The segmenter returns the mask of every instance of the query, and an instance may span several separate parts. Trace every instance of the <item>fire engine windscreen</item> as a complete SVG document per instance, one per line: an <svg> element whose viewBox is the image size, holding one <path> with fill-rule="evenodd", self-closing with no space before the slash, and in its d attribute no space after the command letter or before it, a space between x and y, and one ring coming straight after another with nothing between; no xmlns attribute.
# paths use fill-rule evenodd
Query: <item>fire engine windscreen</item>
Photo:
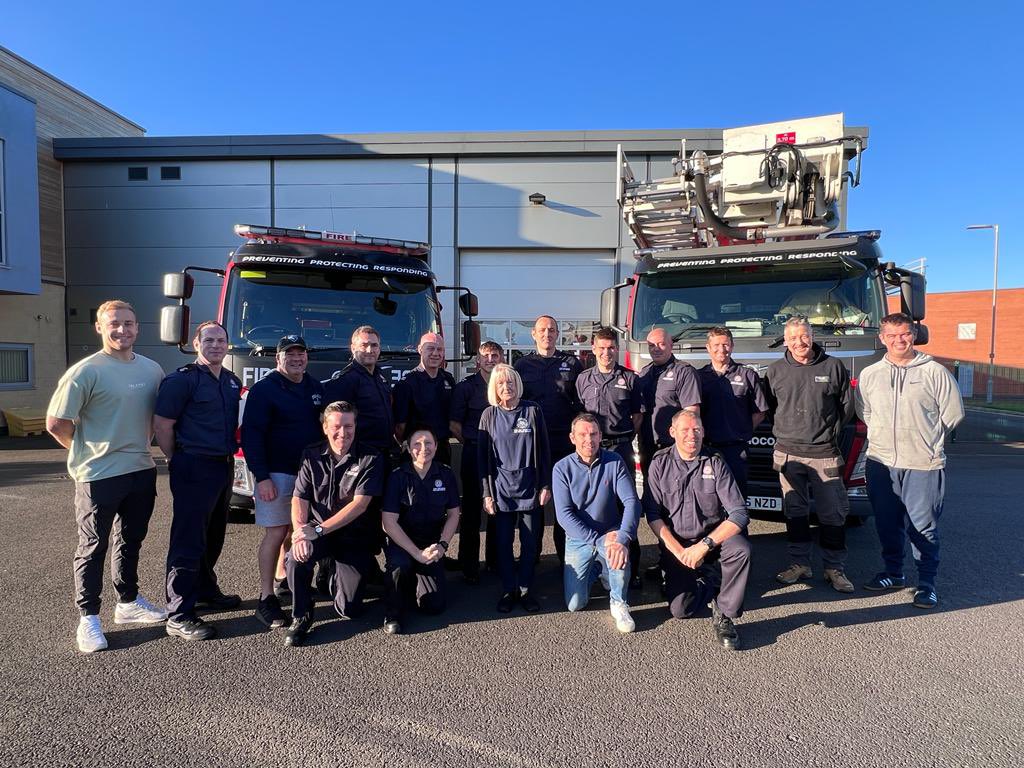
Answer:
<svg viewBox="0 0 1024 768"><path fill-rule="evenodd" d="M329 272L261 268L240 268L232 271L226 299L225 321L231 346L274 348L281 336L294 333L302 336L312 349L348 351L352 330L361 325L373 325L381 334L382 352L415 351L420 335L430 331L439 332L439 310L432 284L403 277L398 281L390 277L387 284L379 277L339 272Z"/></svg>
<svg viewBox="0 0 1024 768"><path fill-rule="evenodd" d="M885 300L879 282L872 272L854 273L828 269L786 269L753 266L737 270L686 270L644 274L639 279L635 296L632 335L634 339L643 339L654 326L664 328L678 339L703 340L711 326L727 326L736 338L768 337L773 339L782 334L782 327L790 316L807 317L817 335L862 335L877 332Z"/></svg>

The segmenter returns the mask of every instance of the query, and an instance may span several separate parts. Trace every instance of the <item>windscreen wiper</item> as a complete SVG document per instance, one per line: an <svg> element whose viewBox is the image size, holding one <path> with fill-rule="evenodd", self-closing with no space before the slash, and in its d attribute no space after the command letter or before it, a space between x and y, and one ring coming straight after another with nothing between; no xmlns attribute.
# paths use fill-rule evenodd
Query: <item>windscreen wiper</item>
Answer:
<svg viewBox="0 0 1024 768"><path fill-rule="evenodd" d="M719 326L716 324L691 324L672 336L672 342L678 341L681 339L691 331L708 331Z"/></svg>

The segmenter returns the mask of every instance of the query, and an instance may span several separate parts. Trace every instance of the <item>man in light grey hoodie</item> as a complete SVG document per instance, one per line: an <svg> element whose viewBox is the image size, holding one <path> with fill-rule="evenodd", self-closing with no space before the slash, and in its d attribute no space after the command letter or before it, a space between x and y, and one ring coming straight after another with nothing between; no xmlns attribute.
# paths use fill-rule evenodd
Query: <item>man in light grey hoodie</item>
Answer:
<svg viewBox="0 0 1024 768"><path fill-rule="evenodd" d="M965 417L957 382L947 370L930 356L914 349L914 325L909 315L895 312L881 319L880 338L887 351L883 359L863 370L856 387L856 411L868 428L866 479L885 568L864 586L868 590L902 589L906 582L903 572L906 539L909 535L918 572L918 585L912 604L923 609L937 606L935 583L939 561L939 520L942 510L945 486L944 437Z"/></svg>

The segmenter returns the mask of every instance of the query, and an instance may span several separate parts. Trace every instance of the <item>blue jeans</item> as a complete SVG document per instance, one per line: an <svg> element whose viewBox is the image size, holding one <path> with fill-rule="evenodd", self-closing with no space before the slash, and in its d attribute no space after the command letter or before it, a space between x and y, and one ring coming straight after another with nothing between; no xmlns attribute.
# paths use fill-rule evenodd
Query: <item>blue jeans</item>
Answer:
<svg viewBox="0 0 1024 768"><path fill-rule="evenodd" d="M564 574L564 593L568 611L578 611L584 608L589 600L591 586L598 577L601 567L608 575L611 601L626 603L626 588L630 574L630 565L628 561L623 569L615 570L610 568L606 556L602 537L596 545L567 537L566 542Z"/></svg>

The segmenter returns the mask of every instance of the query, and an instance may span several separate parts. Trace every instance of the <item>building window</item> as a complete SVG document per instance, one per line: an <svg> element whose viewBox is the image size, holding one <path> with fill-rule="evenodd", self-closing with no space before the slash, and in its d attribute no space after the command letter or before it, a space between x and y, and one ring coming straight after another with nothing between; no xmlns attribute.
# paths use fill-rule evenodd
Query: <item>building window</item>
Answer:
<svg viewBox="0 0 1024 768"><path fill-rule="evenodd" d="M0 138L0 265L7 264L5 201L5 176L4 153L5 145L4 141Z"/></svg>
<svg viewBox="0 0 1024 768"><path fill-rule="evenodd" d="M181 180L181 170L180 166L161 166L161 180Z"/></svg>
<svg viewBox="0 0 1024 768"><path fill-rule="evenodd" d="M135 181L144 181L148 180L148 167L128 167L128 179Z"/></svg>
<svg viewBox="0 0 1024 768"><path fill-rule="evenodd" d="M0 390L17 390L30 389L34 388L33 347L29 344L5 344L0 344Z"/></svg>

